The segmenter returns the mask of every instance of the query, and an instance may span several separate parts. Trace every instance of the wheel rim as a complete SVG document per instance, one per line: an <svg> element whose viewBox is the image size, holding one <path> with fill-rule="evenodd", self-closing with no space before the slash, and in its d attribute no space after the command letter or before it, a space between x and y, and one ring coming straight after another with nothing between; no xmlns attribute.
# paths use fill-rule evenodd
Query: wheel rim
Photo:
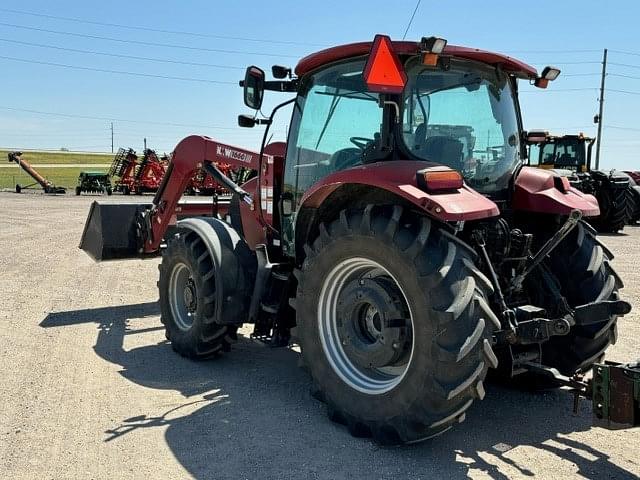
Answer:
<svg viewBox="0 0 640 480"><path fill-rule="evenodd" d="M184 263L178 263L174 267L171 273L169 281L169 301L171 310L175 323L181 330L186 331L190 329L193 325L197 309L197 290L193 278L191 269Z"/></svg>
<svg viewBox="0 0 640 480"><path fill-rule="evenodd" d="M400 383L406 374L412 359L414 347L413 318L405 294L400 285L387 269L373 260L358 257L346 260L335 266L325 279L320 293L317 316L321 341L324 352L335 373L352 388L366 394L375 395L390 391Z"/></svg>

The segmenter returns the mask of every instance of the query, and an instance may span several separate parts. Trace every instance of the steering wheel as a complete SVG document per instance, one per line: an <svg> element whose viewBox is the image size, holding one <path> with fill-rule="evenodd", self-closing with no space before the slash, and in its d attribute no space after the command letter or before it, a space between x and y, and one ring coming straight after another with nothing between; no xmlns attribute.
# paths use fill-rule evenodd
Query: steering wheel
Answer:
<svg viewBox="0 0 640 480"><path fill-rule="evenodd" d="M359 137L353 136L355 137L350 137L350 142L352 143L362 151L365 151L367 147L370 143L374 141L374 139L363 137Z"/></svg>

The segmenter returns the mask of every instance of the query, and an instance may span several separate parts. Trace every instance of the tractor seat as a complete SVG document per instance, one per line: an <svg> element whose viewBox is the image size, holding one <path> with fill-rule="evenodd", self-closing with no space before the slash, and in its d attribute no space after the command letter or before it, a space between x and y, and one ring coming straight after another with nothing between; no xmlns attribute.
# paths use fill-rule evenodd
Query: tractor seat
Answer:
<svg viewBox="0 0 640 480"><path fill-rule="evenodd" d="M576 163L576 159L570 154L562 154L558 159L556 163L557 164L563 166L572 166Z"/></svg>
<svg viewBox="0 0 640 480"><path fill-rule="evenodd" d="M450 137L444 136L434 136L426 139L423 149L422 156L433 162L443 164L448 166L455 170L460 171L464 169L463 159L464 155L463 153L464 145L459 141Z"/></svg>

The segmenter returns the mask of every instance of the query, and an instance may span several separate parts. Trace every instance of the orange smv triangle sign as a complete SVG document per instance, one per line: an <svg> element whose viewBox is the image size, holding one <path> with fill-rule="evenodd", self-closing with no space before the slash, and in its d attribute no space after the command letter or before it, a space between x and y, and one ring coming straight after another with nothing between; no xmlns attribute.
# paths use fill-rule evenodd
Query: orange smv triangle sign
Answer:
<svg viewBox="0 0 640 480"><path fill-rule="evenodd" d="M391 39L387 36L383 35L376 35L363 74L368 90L377 93L387 93L398 94L402 92L406 83L406 75L398 57L393 50Z"/></svg>

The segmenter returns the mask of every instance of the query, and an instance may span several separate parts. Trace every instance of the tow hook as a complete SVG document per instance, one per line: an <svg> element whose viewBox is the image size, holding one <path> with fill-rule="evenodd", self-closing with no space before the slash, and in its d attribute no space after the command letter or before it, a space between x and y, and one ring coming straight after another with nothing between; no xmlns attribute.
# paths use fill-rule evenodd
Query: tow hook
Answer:
<svg viewBox="0 0 640 480"><path fill-rule="evenodd" d="M636 427L640 426L640 361L623 364L608 361L594 364L592 369L593 377L585 380L585 375L578 372L571 377L560 374L557 369L552 368L533 362L523 362L520 366L534 373L550 378L559 384L570 388L573 394L573 413L578 414L580 397L592 400L593 417L592 425L613 430Z"/></svg>

